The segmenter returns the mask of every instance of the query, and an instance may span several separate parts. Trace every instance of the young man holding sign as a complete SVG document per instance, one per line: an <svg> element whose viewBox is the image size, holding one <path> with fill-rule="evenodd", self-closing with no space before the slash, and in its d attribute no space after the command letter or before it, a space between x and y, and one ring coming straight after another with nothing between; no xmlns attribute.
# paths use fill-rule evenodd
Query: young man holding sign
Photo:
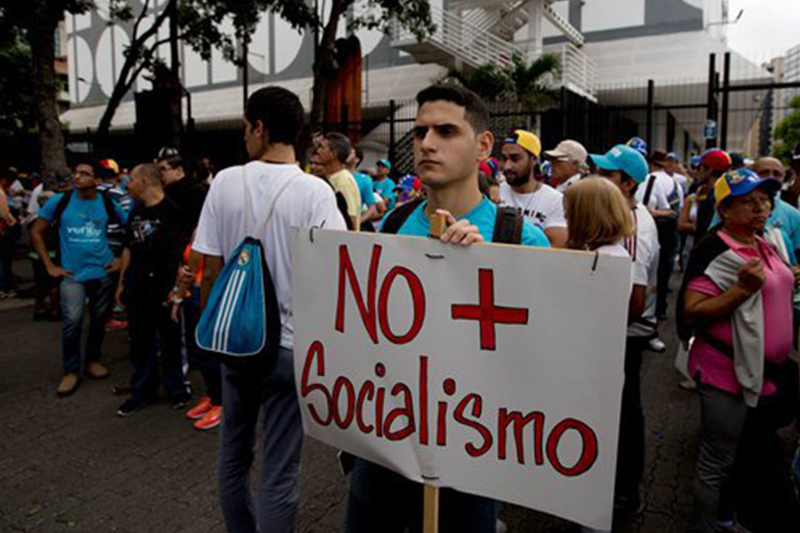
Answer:
<svg viewBox="0 0 800 533"><path fill-rule="evenodd" d="M542 230L516 218L519 231L513 238L498 237L504 234L502 222L498 223L498 207L480 193L478 181L479 162L490 156L494 138L488 127L488 111L479 97L470 91L456 86L432 86L416 95L419 108L414 127L414 154L416 171L427 191L427 200L408 203L392 212L384 223L383 232L426 237L431 234L431 215L436 213L445 217L448 226L439 239L443 242L462 246L491 241L515 242L527 246L550 247ZM352 476L348 504L347 533L422 531L423 486L363 459L357 459ZM497 504L491 499L443 489L441 495L440 532L495 533Z"/></svg>

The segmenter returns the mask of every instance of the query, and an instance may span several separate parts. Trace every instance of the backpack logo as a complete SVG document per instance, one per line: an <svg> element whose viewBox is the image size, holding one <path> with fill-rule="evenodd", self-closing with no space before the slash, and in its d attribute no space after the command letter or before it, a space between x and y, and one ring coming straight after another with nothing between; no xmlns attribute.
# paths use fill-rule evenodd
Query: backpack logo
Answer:
<svg viewBox="0 0 800 533"><path fill-rule="evenodd" d="M248 251L249 250L243 249L239 255L237 262L239 266L244 266L248 264L250 260L250 255Z"/></svg>

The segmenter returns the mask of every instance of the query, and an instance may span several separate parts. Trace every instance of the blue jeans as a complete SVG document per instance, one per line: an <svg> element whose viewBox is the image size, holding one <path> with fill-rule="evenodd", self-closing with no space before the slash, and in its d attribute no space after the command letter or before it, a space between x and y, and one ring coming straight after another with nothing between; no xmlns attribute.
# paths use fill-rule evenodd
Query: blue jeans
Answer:
<svg viewBox="0 0 800 533"><path fill-rule="evenodd" d="M222 364L223 421L221 426L218 465L218 484L221 506L227 529L231 533L290 533L295 531L295 521L299 498L299 476L303 433L298 401L295 388L293 351L280 347L275 366L265 375ZM256 503L251 492L250 474L255 452L256 428L263 407L263 427L261 483Z"/></svg>
<svg viewBox="0 0 800 533"><path fill-rule="evenodd" d="M387 469L358 457L352 472L348 500L346 533L402 533L407 530L411 533L423 533L423 485L406 479ZM450 489L441 489L440 494L440 533L495 533L499 507L494 500L484 497L463 493Z"/></svg>
<svg viewBox="0 0 800 533"><path fill-rule="evenodd" d="M81 334L87 297L90 321L89 332L85 357L85 362L98 361L101 355L101 348L105 333L105 323L109 316L113 297L114 283L107 277L81 282L69 277L64 277L61 281L60 290L62 311L64 316L62 335L62 344L64 368L64 373L78 373L81 368Z"/></svg>

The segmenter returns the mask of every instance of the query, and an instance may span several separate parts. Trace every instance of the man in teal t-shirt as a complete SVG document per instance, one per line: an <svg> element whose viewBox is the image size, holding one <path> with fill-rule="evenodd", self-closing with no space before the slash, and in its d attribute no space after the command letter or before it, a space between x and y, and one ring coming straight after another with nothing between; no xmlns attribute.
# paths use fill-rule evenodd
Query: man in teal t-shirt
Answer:
<svg viewBox="0 0 800 533"><path fill-rule="evenodd" d="M90 328L83 370L91 377L98 379L107 377L110 372L99 362L106 323L112 304L115 284L108 276L119 269L119 262L111 251L106 234L109 223L126 224L127 214L118 204L109 198L104 198L97 188L100 183L97 172L99 166L88 162L76 165L72 177L73 188L65 200L65 194L56 194L42 207L31 231L31 237L35 250L42 259L49 275L60 280L60 292L64 320L62 334L62 345L64 365L64 377L56 390L62 397L74 392L78 384L81 367L81 333L86 299L89 299ZM48 253L44 235L50 225L55 222L58 226L58 235L61 265L55 264ZM67 202L58 213L62 199Z"/></svg>
<svg viewBox="0 0 800 533"><path fill-rule="evenodd" d="M427 190L427 200L421 203L400 226L398 234L425 236L429 234L431 214L436 212L445 216L448 226L440 240L453 245L466 246L492 240L498 208L481 194L478 183L478 161L489 158L495 139L488 129L488 111L479 97L467 89L450 85L429 87L417 95L418 110L414 128L414 156L416 173ZM358 458L353 469L348 502L346 533L364 533L376 531L402 531L422 522L422 502L420 486L412 481L406 480L377 464ZM443 488L440 496L449 503L441 509L441 523L447 525L446 530L464 533L495 533L498 505L491 499ZM543 232L529 224L524 224L521 244L548 247L548 242Z"/></svg>
<svg viewBox="0 0 800 533"><path fill-rule="evenodd" d="M377 173L378 175L373 184L374 190L380 195L384 202L388 211L390 211L395 207L396 195L395 191L396 185L389 175L391 171L391 163L386 159L380 159L377 164Z"/></svg>

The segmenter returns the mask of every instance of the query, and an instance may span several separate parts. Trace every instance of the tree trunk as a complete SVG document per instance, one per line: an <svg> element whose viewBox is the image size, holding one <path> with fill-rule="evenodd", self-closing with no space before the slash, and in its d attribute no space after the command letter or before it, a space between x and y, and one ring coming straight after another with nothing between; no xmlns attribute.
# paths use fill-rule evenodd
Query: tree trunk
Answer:
<svg viewBox="0 0 800 533"><path fill-rule="evenodd" d="M27 29L27 38L31 48L33 63L33 86L37 120L39 130L42 171L45 176L67 175L69 171L66 160L64 137L59 119L56 90L56 79L54 67L55 53L55 32L59 19L47 1L37 2L36 8L37 14Z"/></svg>
<svg viewBox="0 0 800 533"><path fill-rule="evenodd" d="M310 120L311 124L319 124L323 121L324 109L324 101L331 73L335 70L335 43L339 20L345 12L351 0L333 0L329 21L325 26L320 43L316 43L316 50L313 71L312 105Z"/></svg>

